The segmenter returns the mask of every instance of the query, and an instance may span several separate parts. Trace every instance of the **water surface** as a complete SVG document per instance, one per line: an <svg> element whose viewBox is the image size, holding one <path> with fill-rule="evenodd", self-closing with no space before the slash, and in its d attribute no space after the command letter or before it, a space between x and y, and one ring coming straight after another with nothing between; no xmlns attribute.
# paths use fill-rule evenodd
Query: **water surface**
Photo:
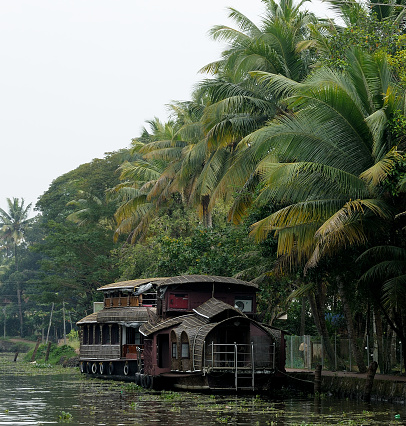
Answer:
<svg viewBox="0 0 406 426"><path fill-rule="evenodd" d="M234 395L216 395L182 392L147 392L134 386L123 383L87 378L74 369L39 368L21 363L13 364L3 357L0 361L0 425L42 425L66 423L72 425L143 425L150 424L173 425L216 425L220 424L241 425L378 425L405 424L406 409L402 406L341 400L326 397L319 400L309 397L291 397L277 400L255 395L240 396Z"/></svg>

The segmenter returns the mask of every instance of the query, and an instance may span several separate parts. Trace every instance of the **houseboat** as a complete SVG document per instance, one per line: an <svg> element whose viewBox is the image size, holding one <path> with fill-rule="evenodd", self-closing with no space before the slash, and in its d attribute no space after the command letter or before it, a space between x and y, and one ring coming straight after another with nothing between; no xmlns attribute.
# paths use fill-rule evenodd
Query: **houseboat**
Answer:
<svg viewBox="0 0 406 426"><path fill-rule="evenodd" d="M187 275L168 278L140 279L109 284L98 289L105 295L102 309L87 316L77 323L80 328L80 366L82 373L105 378L130 380L146 388L168 388L206 390L261 390L276 386L284 376L285 362L284 332L256 320L256 293L258 289L256 284L229 277L198 275Z"/></svg>

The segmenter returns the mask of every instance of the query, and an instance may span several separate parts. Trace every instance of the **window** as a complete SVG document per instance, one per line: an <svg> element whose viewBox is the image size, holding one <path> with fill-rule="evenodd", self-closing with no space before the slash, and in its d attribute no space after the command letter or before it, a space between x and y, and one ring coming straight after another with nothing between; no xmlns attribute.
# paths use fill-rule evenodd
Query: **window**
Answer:
<svg viewBox="0 0 406 426"><path fill-rule="evenodd" d="M173 358L177 359L177 343L172 343L172 358Z"/></svg>
<svg viewBox="0 0 406 426"><path fill-rule="evenodd" d="M188 294L177 294L171 293L169 296L169 309L188 309Z"/></svg>
<svg viewBox="0 0 406 426"><path fill-rule="evenodd" d="M112 324L111 331L111 344L118 344L119 342L119 328L118 324Z"/></svg>
<svg viewBox="0 0 406 426"><path fill-rule="evenodd" d="M110 344L110 336L109 327L108 325L104 325L102 329L102 343L103 345L108 344Z"/></svg>
<svg viewBox="0 0 406 426"><path fill-rule="evenodd" d="M187 343L182 343L181 350L181 357L184 358L189 358L189 344Z"/></svg>
<svg viewBox="0 0 406 426"><path fill-rule="evenodd" d="M129 344L139 344L141 343L140 336L141 336L137 329L131 327L127 327L126 330L126 343Z"/></svg>
<svg viewBox="0 0 406 426"><path fill-rule="evenodd" d="M83 344L86 345L89 343L88 340L88 326L84 325L86 326L83 326Z"/></svg>

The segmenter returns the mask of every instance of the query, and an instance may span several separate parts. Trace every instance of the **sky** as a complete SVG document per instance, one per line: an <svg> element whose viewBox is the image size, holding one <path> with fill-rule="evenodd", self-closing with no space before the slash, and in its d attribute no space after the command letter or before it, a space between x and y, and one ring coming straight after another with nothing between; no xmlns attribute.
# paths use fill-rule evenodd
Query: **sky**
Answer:
<svg viewBox="0 0 406 426"><path fill-rule="evenodd" d="M0 0L0 147L0 207L7 210L7 198L24 198L26 204L34 204L56 178L95 158L103 158L105 153L128 147L132 138L138 136L146 121L157 117L164 121L168 118L166 105L174 100L189 100L194 85L205 77L198 71L206 64L219 59L223 45L210 39L207 31L216 24L233 25L228 18L228 7L234 7L258 24L264 8L260 0L105 0ZM305 6L325 18L327 8L319 2Z"/></svg>

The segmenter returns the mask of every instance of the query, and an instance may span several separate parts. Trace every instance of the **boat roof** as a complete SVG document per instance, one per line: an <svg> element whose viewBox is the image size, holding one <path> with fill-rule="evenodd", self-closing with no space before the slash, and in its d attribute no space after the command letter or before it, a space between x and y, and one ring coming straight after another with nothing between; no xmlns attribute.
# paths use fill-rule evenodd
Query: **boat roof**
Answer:
<svg viewBox="0 0 406 426"><path fill-rule="evenodd" d="M133 291L139 286L151 283L156 283L160 281L162 281L168 279L164 277L162 278L151 278L139 279L117 282L105 285L97 289L97 290L101 291L116 290L122 290L126 289L132 291Z"/></svg>
<svg viewBox="0 0 406 426"><path fill-rule="evenodd" d="M188 329L195 328L199 328L208 323L214 320L215 324L219 323L215 319L216 316L222 313L229 312L231 313L230 317L248 318L245 314L226 303L214 298L213 297L192 311L195 313L192 313L176 317L165 320L156 324L152 324L148 322L141 325L140 332L145 336L152 334L165 329L178 326L182 324L181 329L188 328Z"/></svg>
<svg viewBox="0 0 406 426"><path fill-rule="evenodd" d="M106 322L129 322L127 321L138 322L136 321L145 322L150 319L150 311L155 315L157 309L148 307L124 307L118 308L104 309L98 313L97 317L97 321L101 323Z"/></svg>
<svg viewBox="0 0 406 426"><path fill-rule="evenodd" d="M156 284L160 287L177 284L200 283L221 283L237 285L250 286L248 287L258 288L257 284L230 277L217 276L205 275L182 275L168 278Z"/></svg>
<svg viewBox="0 0 406 426"><path fill-rule="evenodd" d="M95 313L90 314L83 318L75 324L79 325L84 324L97 323L97 312L93 312Z"/></svg>
<svg viewBox="0 0 406 426"><path fill-rule="evenodd" d="M131 280L113 283L102 286L97 289L101 291L122 290L133 291L140 286L151 283L156 284L157 287L161 287L173 285L181 285L193 283L220 283L247 286L257 289L258 285L257 284L230 277L203 275L180 275L182 276L168 277L164 277L150 278Z"/></svg>
<svg viewBox="0 0 406 426"><path fill-rule="evenodd" d="M230 311L234 315L238 315L247 316L241 312L241 311L230 305L222 301L215 298L211 298L195 309L192 310L199 315L208 319L211 319L217 315L222 313L225 311Z"/></svg>

